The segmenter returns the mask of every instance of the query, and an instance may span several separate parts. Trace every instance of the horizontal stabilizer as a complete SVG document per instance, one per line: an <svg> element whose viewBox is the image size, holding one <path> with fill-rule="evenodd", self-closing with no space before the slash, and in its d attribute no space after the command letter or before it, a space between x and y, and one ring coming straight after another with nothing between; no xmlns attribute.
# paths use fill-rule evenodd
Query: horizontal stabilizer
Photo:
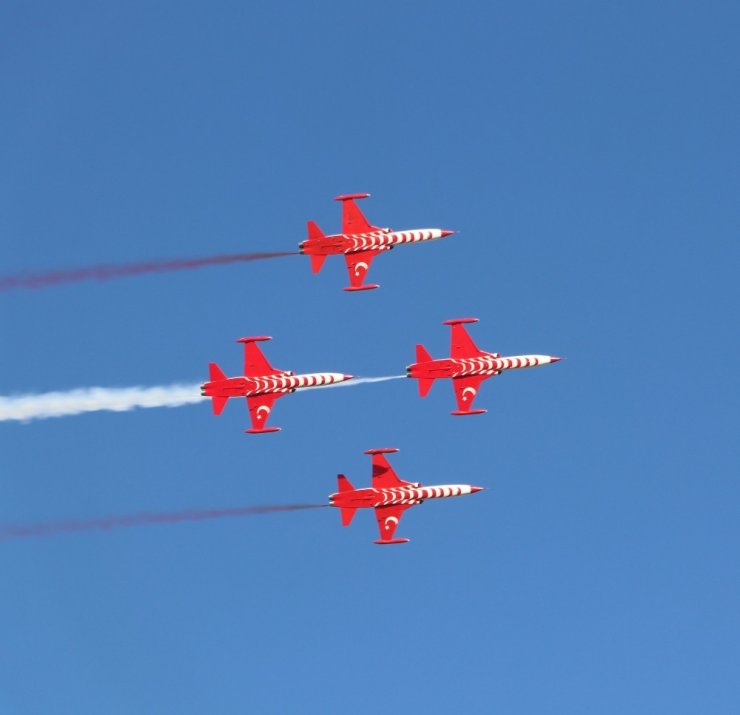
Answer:
<svg viewBox="0 0 740 715"><path fill-rule="evenodd" d="M215 415L220 415L222 412L229 398L226 396L212 396L212 405L213 411Z"/></svg>
<svg viewBox="0 0 740 715"><path fill-rule="evenodd" d="M350 491L354 491L354 487L346 476L342 474L337 476L338 482L338 492L340 493Z"/></svg>
<svg viewBox="0 0 740 715"><path fill-rule="evenodd" d="M433 359L429 353L424 346L419 344L420 345L416 345L416 362L418 363L431 362Z"/></svg>
<svg viewBox="0 0 740 715"><path fill-rule="evenodd" d="M395 539L379 539L374 541L375 544L382 545L387 545L408 543L411 540L407 538L397 538Z"/></svg>
<svg viewBox="0 0 740 715"><path fill-rule="evenodd" d="M317 240L324 239L325 235L318 225L314 221L310 220L307 223L307 232L309 240Z"/></svg>
<svg viewBox="0 0 740 715"><path fill-rule="evenodd" d="M310 255L312 272L315 274L319 273L326 259L327 255L318 255L314 254Z"/></svg>
<svg viewBox="0 0 740 715"><path fill-rule="evenodd" d="M425 397L429 392L434 382L434 378L418 378L418 383L419 393L421 397Z"/></svg>
<svg viewBox="0 0 740 715"><path fill-rule="evenodd" d="M229 379L227 377L216 363L209 363L209 378L211 382L223 380Z"/></svg>
<svg viewBox="0 0 740 715"><path fill-rule="evenodd" d="M357 510L357 508L353 507L344 507L340 509L341 520L343 526L348 526L352 521Z"/></svg>

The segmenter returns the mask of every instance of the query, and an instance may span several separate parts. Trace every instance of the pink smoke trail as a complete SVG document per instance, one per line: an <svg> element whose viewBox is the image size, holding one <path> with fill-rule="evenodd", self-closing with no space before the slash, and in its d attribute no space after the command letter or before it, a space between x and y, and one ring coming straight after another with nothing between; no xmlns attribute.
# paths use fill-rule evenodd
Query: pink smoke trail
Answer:
<svg viewBox="0 0 740 715"><path fill-rule="evenodd" d="M23 288L32 289L44 288L59 284L95 280L102 281L153 273L195 269L208 266L257 261L299 254L295 252L261 252L257 253L227 254L200 258L158 260L117 265L112 264L60 270L41 273L20 273L12 275L0 276L0 292Z"/></svg>
<svg viewBox="0 0 740 715"><path fill-rule="evenodd" d="M59 534L107 530L145 525L166 524L212 520L233 517L239 517L322 508L327 504L293 504L291 505L273 505L246 507L238 507L202 510L190 510L167 513L145 513L81 520L71 520L14 526L0 526L0 542L32 537L55 536Z"/></svg>

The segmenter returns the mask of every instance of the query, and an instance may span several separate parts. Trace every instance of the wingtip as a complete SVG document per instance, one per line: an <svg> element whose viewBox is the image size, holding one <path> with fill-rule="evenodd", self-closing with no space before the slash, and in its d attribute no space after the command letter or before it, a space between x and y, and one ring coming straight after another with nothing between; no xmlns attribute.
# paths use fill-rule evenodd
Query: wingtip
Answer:
<svg viewBox="0 0 740 715"><path fill-rule="evenodd" d="M452 326L458 324L468 324L480 322L478 318L471 317L467 317L463 318L450 319L443 321L443 325L447 325Z"/></svg>
<svg viewBox="0 0 740 715"><path fill-rule="evenodd" d="M241 337L236 340L237 343L248 343L253 342L268 341L273 338L270 336L250 336L248 337Z"/></svg>
<svg viewBox="0 0 740 715"><path fill-rule="evenodd" d="M378 284L365 284L361 286L349 286L344 288L343 290L349 292L354 292L372 290L379 288L381 286Z"/></svg>
<svg viewBox="0 0 740 715"><path fill-rule="evenodd" d="M355 193L351 194L339 195L334 198L335 201L344 201L354 199L362 199L370 197L372 195L369 193Z"/></svg>

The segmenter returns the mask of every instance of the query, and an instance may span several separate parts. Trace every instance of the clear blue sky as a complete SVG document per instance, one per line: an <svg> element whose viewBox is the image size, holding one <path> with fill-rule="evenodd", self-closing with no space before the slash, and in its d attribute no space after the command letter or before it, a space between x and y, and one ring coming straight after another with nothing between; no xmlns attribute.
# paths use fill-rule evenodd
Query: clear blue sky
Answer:
<svg viewBox="0 0 740 715"><path fill-rule="evenodd" d="M420 341L437 357L448 351L447 317L478 316L472 335L485 350L565 355L567 362L488 381L477 400L487 416L453 419L450 384L438 384L423 402L410 380L299 395L278 402L272 421L285 429L277 435L246 437L247 411L235 402L217 419L206 405L0 425L0 522L12 522L236 505L324 501L341 470L360 486L370 479L367 447L398 446L394 462L402 477L429 483L468 481L490 487L472 498L428 503L407 513L398 534L413 539L406 547L378 548L373 516L363 512L344 530L334 509L0 544L0 713L12 715L167 713L736 713L740 711L738 356L739 20L737 3L675 2L70 3L10 1L0 8L0 260L2 272L295 247L312 217L327 231L339 228L338 193L372 191L362 209L379 226L457 228L459 236L380 257L369 274L381 290L345 295L344 265L336 258L314 277L305 258L1 294L0 394L101 385L144 385L204 379L209 359L233 375L241 365L240 335L273 334L267 355L279 368L384 375L402 371Z"/></svg>

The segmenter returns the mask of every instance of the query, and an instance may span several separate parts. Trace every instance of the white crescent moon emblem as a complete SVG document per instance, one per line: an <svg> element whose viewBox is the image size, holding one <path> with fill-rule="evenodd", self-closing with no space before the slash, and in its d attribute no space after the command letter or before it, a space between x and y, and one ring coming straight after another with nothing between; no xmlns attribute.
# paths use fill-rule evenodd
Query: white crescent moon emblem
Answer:
<svg viewBox="0 0 740 715"><path fill-rule="evenodd" d="M265 416L265 417L269 416L271 409L266 405L262 405L257 408L256 413L257 417L261 416L261 415L264 410Z"/></svg>
<svg viewBox="0 0 740 715"><path fill-rule="evenodd" d="M477 390L475 388L471 387L466 387L462 392L462 396L464 400L468 400L468 394L469 394L473 397L477 394Z"/></svg>
<svg viewBox="0 0 740 715"><path fill-rule="evenodd" d="M385 519L384 525L385 529L389 529L392 527L388 524L393 523L397 526L399 523L399 519L395 517L391 516Z"/></svg>
<svg viewBox="0 0 740 715"><path fill-rule="evenodd" d="M356 275L360 275L361 269L362 267L366 272L369 268L369 267L367 263L363 262L358 262L355 266L355 273Z"/></svg>

